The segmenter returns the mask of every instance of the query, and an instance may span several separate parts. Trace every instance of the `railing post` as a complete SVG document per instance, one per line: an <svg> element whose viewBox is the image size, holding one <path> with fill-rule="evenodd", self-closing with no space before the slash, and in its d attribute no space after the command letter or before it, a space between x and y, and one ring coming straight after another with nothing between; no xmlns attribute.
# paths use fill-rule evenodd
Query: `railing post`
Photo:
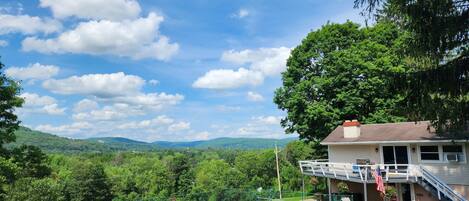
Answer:
<svg viewBox="0 0 469 201"><path fill-rule="evenodd" d="M409 166L407 166L406 175L406 179L408 182L409 178Z"/></svg>
<svg viewBox="0 0 469 201"><path fill-rule="evenodd" d="M389 180L389 166L386 166L386 182L390 181Z"/></svg>
<svg viewBox="0 0 469 201"><path fill-rule="evenodd" d="M325 177L325 172L323 167L321 163L320 166L323 176L324 175Z"/></svg>
<svg viewBox="0 0 469 201"><path fill-rule="evenodd" d="M346 169L346 165L344 165L344 171L346 175L347 179L349 179L349 175L347 170Z"/></svg>
<svg viewBox="0 0 469 201"><path fill-rule="evenodd" d="M362 170L360 166L358 166L359 173L361 181L365 180L363 179Z"/></svg>

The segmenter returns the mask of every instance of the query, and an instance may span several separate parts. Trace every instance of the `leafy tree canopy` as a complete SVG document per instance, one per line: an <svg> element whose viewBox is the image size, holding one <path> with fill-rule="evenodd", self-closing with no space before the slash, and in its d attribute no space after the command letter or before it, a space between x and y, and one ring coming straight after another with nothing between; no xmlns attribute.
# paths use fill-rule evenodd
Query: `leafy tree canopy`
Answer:
<svg viewBox="0 0 469 201"><path fill-rule="evenodd" d="M469 76L469 0L355 0L355 6L364 8L364 14L374 15L375 19L385 18L391 20L402 29L410 33L412 38L409 42L409 46L401 51L407 56L409 60L413 60L412 70L401 78L403 84L395 86L407 91L411 95L407 101L406 109L412 119L422 118L431 120L438 133L453 137L467 136L469 131Z"/></svg>
<svg viewBox="0 0 469 201"><path fill-rule="evenodd" d="M19 97L20 90L20 86L14 81L8 78L2 71L4 66L0 61L0 156L5 156L6 152L4 149L3 145L10 142L13 142L15 139L14 131L19 128L19 124L20 122L14 112L15 108L21 107L23 103L23 99Z"/></svg>
<svg viewBox="0 0 469 201"><path fill-rule="evenodd" d="M408 120L399 108L405 98L405 94L393 87L396 74L408 71L399 51L406 43L406 34L401 32L395 25L387 22L381 22L372 27L366 28L360 28L358 24L347 22L343 24L328 24L317 30L310 33L292 52L287 62L287 70L282 74L283 86L276 90L274 100L280 109L287 111L287 116L281 122L287 133L298 133L301 138L309 140L321 140L345 119L357 119L365 123L379 123L403 121Z"/></svg>

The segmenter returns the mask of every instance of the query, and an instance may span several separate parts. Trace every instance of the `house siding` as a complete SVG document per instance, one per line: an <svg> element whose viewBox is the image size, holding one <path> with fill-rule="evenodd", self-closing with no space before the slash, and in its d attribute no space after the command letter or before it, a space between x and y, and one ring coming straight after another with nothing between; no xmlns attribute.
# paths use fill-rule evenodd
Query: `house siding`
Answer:
<svg viewBox="0 0 469 201"><path fill-rule="evenodd" d="M469 162L456 164L442 163L420 163L418 153L418 144L401 144L410 146L410 158L409 160L411 164L420 164L440 179L449 185L466 198L469 199ZM382 163L381 158L381 151L376 152L376 148L381 149L379 143L374 145L329 145L328 148L330 162L343 163L356 163L356 159L370 159L371 162ZM465 143L466 161L469 161L469 143ZM419 200L428 200L426 194Z"/></svg>
<svg viewBox="0 0 469 201"><path fill-rule="evenodd" d="M414 147L416 151L411 151L412 164L419 164L431 172L440 179L448 184L453 185L469 185L469 163L458 163L454 164L448 163L421 163L419 160L418 144L412 144L410 148L414 149ZM466 161L468 160L467 156L469 155L468 151L469 149L469 144L465 143Z"/></svg>
<svg viewBox="0 0 469 201"><path fill-rule="evenodd" d="M380 156L379 152L376 152L375 149L380 146L374 145L329 145L328 151L329 153L329 162L344 163L356 163L356 159L369 159L373 162L378 163L380 162Z"/></svg>

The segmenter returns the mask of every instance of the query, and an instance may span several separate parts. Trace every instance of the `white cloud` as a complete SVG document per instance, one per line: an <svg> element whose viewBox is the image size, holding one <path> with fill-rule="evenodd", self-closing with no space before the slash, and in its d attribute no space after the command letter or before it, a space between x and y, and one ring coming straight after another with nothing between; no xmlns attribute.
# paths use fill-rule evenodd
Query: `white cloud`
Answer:
<svg viewBox="0 0 469 201"><path fill-rule="evenodd" d="M178 122L173 124L168 127L168 131L173 132L179 131L186 130L190 129L190 124L191 126L190 122Z"/></svg>
<svg viewBox="0 0 469 201"><path fill-rule="evenodd" d="M253 117L253 121L254 120L262 124L273 125L280 125L280 122L282 118L281 116L259 116L257 117Z"/></svg>
<svg viewBox="0 0 469 201"><path fill-rule="evenodd" d="M81 22L74 29L61 33L57 38L41 39L34 37L29 37L22 41L22 49L25 51L37 51L43 53L81 53L95 55L114 55L136 59L150 58L160 60L168 60L178 52L179 46L177 43L170 43L168 37L159 34L159 25L165 18L155 13L151 13L145 18L140 18L133 20L125 20L120 22L105 20Z"/></svg>
<svg viewBox="0 0 469 201"><path fill-rule="evenodd" d="M232 106L222 105L218 105L217 107L216 105L216 110L220 111L221 112L233 112L241 110L241 107L237 106Z"/></svg>
<svg viewBox="0 0 469 201"><path fill-rule="evenodd" d="M250 12L246 9L243 8L239 9L236 13L232 14L232 17L241 19L246 17L250 15Z"/></svg>
<svg viewBox="0 0 469 201"><path fill-rule="evenodd" d="M19 33L28 34L28 35L32 34L43 33L47 34L57 32L62 29L62 25L57 20L49 19L42 19L38 17L26 15L20 15L0 14L0 34Z"/></svg>
<svg viewBox="0 0 469 201"><path fill-rule="evenodd" d="M73 0L40 0L40 7L47 8L45 7L50 7L55 18L63 18L73 16L80 18L91 19L101 19L116 20L133 19L139 16L141 10L140 6L137 1L131 0L79 0L81 1Z"/></svg>
<svg viewBox="0 0 469 201"><path fill-rule="evenodd" d="M92 129L93 127L94 126L87 122L73 122L75 123L56 126L55 126L48 124L42 124L35 127L35 130L39 130L39 131L51 133L55 134L59 134L66 135L75 134L87 129Z"/></svg>
<svg viewBox="0 0 469 201"><path fill-rule="evenodd" d="M175 105L181 102L185 96L178 94L156 93L143 93L142 88L146 82L141 77L133 75L127 75L121 72L118 73L106 74L90 74L79 76L74 76L67 78L58 80L54 79L47 80L43 83L43 87L54 93L63 94L80 94L96 98L96 100L108 103L118 103L127 105L136 111L140 111L140 113L149 112L146 110L161 110L168 106ZM105 111L95 111L94 114L88 114L91 116L101 115L101 118L110 118L114 119L120 111L110 112L108 107ZM112 116L103 117L110 114ZM86 117L81 114L82 118Z"/></svg>
<svg viewBox="0 0 469 201"><path fill-rule="evenodd" d="M19 96L23 98L25 102L22 108L19 108L18 111L20 113L41 113L51 115L62 115L66 109L67 108L60 108L57 103L56 99L52 97L48 96L41 96L37 94L33 93L24 93Z"/></svg>
<svg viewBox="0 0 469 201"><path fill-rule="evenodd" d="M240 51L229 50L223 53L221 59L223 61L241 65L249 65L249 69L240 68L236 71L228 69L217 69L209 71L195 81L192 86L196 88L219 89L238 88L244 86L255 86L263 83L265 77L270 76L277 76L286 69L286 62L290 53L290 49L285 47L280 47L278 48L262 48L254 50L249 49Z"/></svg>
<svg viewBox="0 0 469 201"><path fill-rule="evenodd" d="M26 67L11 67L5 70L6 75L15 79L22 80L45 80L50 78L53 77L58 74L60 68L56 66L52 65L45 65L38 63L33 63L35 64L30 64Z"/></svg>
<svg viewBox="0 0 469 201"><path fill-rule="evenodd" d="M138 115L142 115L145 113L144 112L137 108L123 103L116 103L116 104L104 106L103 108L99 109L97 109L85 112L80 112L72 115L73 119L76 121L114 121L123 119L130 116Z"/></svg>
<svg viewBox="0 0 469 201"><path fill-rule="evenodd" d="M122 72L107 74L89 74L81 76L73 76L65 79L57 80L55 79L47 80L43 83L43 87L55 93L62 94L76 94L89 95L104 98L120 96L124 96L132 94L137 94L145 83L143 79L138 76L131 75L127 75Z"/></svg>
<svg viewBox="0 0 469 201"><path fill-rule="evenodd" d="M87 99L83 99L75 104L74 108L74 112L83 112L97 109L98 107L98 103L92 100Z"/></svg>
<svg viewBox="0 0 469 201"><path fill-rule="evenodd" d="M261 84L264 78L261 72L252 71L244 68L240 68L236 71L228 69L219 69L211 70L201 77L200 77L194 82L192 86L196 88L221 89L236 88L247 85L255 86Z"/></svg>
<svg viewBox="0 0 469 201"><path fill-rule="evenodd" d="M151 85L156 85L160 82L158 80L152 79L147 82Z"/></svg>
<svg viewBox="0 0 469 201"><path fill-rule="evenodd" d="M247 92L247 99L250 101L256 102L263 101L264 99L264 98L261 94L254 92L251 91Z"/></svg>
<svg viewBox="0 0 469 201"><path fill-rule="evenodd" d="M184 98L184 96L179 94L154 93L149 93L145 94L141 93L143 94L139 94L132 96L121 96L110 99L110 101L117 102L128 103L126 104L134 105L139 107L143 107L141 109L161 110L162 109L167 106L175 105L181 102Z"/></svg>
<svg viewBox="0 0 469 201"><path fill-rule="evenodd" d="M173 119L168 117L164 115L161 115L157 117L149 120L144 120L137 122L135 121L122 124L116 127L119 129L138 129L151 128L166 125L173 123L174 121Z"/></svg>
<svg viewBox="0 0 469 201"><path fill-rule="evenodd" d="M250 70L262 72L265 76L273 76L278 75L285 70L286 66L286 62L290 54L290 48L282 47L277 48L262 48L255 50L248 49L240 51L236 51L232 50L224 52L222 55L222 61L225 61L237 64L246 64L250 63Z"/></svg>
<svg viewBox="0 0 469 201"><path fill-rule="evenodd" d="M4 47L8 46L8 41L2 40L0 40L0 47Z"/></svg>

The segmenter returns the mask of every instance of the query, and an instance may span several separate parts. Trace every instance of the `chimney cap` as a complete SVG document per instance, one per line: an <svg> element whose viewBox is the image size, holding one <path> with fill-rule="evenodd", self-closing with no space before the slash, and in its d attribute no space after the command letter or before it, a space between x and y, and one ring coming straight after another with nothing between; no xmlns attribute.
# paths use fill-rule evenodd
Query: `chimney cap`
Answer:
<svg viewBox="0 0 469 201"><path fill-rule="evenodd" d="M351 120L347 120L343 122L343 126L346 127L359 126L361 125L359 121L358 120L354 120L350 121Z"/></svg>

